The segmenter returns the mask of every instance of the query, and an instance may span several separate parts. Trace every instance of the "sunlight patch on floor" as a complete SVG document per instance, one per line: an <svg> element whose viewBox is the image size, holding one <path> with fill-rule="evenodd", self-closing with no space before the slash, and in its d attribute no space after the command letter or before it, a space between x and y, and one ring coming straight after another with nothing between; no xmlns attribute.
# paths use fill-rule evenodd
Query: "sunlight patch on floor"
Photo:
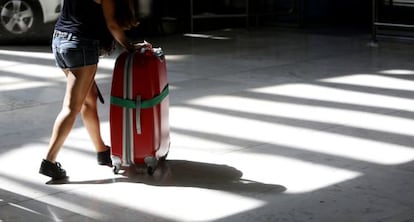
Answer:
<svg viewBox="0 0 414 222"><path fill-rule="evenodd" d="M64 76L58 68L49 66L30 64L22 64L18 65L13 65L5 67L0 67L1 72L7 74L0 77L0 91L25 90L23 89L37 88L42 87L51 86L58 83L64 82L65 80Z"/></svg>
<svg viewBox="0 0 414 222"><path fill-rule="evenodd" d="M4 67L13 66L20 64L21 64L21 63L14 61L4 60L0 60L0 68Z"/></svg>
<svg viewBox="0 0 414 222"><path fill-rule="evenodd" d="M21 82L6 84L5 85L1 85L0 90L0 92L3 91L23 90L33 88L45 87L54 85L54 84L50 82L46 82L26 81L21 81Z"/></svg>
<svg viewBox="0 0 414 222"><path fill-rule="evenodd" d="M168 64L168 61L181 62L186 60L189 59L190 55L180 55L169 54L165 56L167 57L166 58Z"/></svg>
<svg viewBox="0 0 414 222"><path fill-rule="evenodd" d="M2 189L52 206L97 220L102 220L111 216L114 205L123 209L127 208L138 212L142 212L168 219L179 221L211 221L226 217L263 206L266 202L230 192L193 187L147 185L125 178L121 175L113 175L111 169L96 165L93 151L89 152L86 148L76 142L76 137L82 138L75 129L68 146L61 151L59 159L70 176L68 184L42 186L47 178L37 173L41 159L46 151L46 144L28 144L0 156L0 163L10 166L17 158L25 163L25 168L17 171L0 170ZM46 213L36 211L25 204L14 205L26 210L50 218L53 212ZM108 207L111 211L99 210ZM79 147L73 148L76 143ZM188 157L191 160L191 152ZM174 179L174 174L170 179ZM165 198L160 201L160 197ZM54 217L59 218L59 214Z"/></svg>
<svg viewBox="0 0 414 222"><path fill-rule="evenodd" d="M53 66L49 66L33 64L23 64L16 66L12 66L4 68L1 69L2 72L11 73L12 73L22 78L25 78L31 80L40 79L44 79L44 81L51 81L51 79L55 80L56 79L63 81L65 81L64 75L63 75L61 70L58 68Z"/></svg>
<svg viewBox="0 0 414 222"><path fill-rule="evenodd" d="M393 116L388 114L372 113L365 111L355 111L351 109L346 109L330 107L325 107L322 105L312 105L292 103L288 101L277 101L277 94L274 101L257 96L257 98L250 98L241 96L209 96L193 100L188 104L193 105L198 105L195 107L201 110L210 108L214 108L216 112L228 113L232 116L248 116L259 121L263 119L264 122L277 122L295 125L303 125L303 128L314 128L325 129L340 126L346 126L383 132L395 133L403 135L407 135L414 136L414 132L411 131L414 125L414 120L406 118Z"/></svg>
<svg viewBox="0 0 414 222"><path fill-rule="evenodd" d="M13 84L13 83L21 81L21 79L19 78L8 76L0 76L0 85L4 85Z"/></svg>
<svg viewBox="0 0 414 222"><path fill-rule="evenodd" d="M414 151L411 147L399 145L388 142L381 142L376 140L361 138L355 136L341 135L341 133L308 129L301 127L294 127L281 123L275 123L263 121L259 119L246 118L235 115L229 115L204 111L189 108L175 107L171 109L171 115L176 117L171 119L171 126L180 129L195 133L201 136L216 135L219 137L226 138L228 142L235 141L260 144L267 143L320 153L328 154L342 157L382 164L400 164L414 160ZM219 98L216 102L220 103ZM183 119L187 121L178 121Z"/></svg>
<svg viewBox="0 0 414 222"><path fill-rule="evenodd" d="M110 57L99 58L98 68L103 68L113 70L115 65L115 58Z"/></svg>
<svg viewBox="0 0 414 222"><path fill-rule="evenodd" d="M118 183L112 185L112 189L117 191L117 195L110 194L105 191L105 186L95 186L83 189L81 195L86 195L92 198L97 198L101 201L110 200L118 205L130 208L137 211L159 216L163 218L175 221L212 221L227 217L263 206L266 203L263 201L227 192L207 189L188 187L164 187L150 186L131 183ZM102 195L94 195L99 192ZM164 197L162 201L158 197ZM131 192L133 190L136 192Z"/></svg>
<svg viewBox="0 0 414 222"><path fill-rule="evenodd" d="M391 69L389 70L383 70L379 72L383 74L394 75L414 75L414 70L400 69Z"/></svg>
<svg viewBox="0 0 414 222"><path fill-rule="evenodd" d="M195 38L205 39L222 40L228 40L232 39L230 37L220 36L211 35L205 34L197 34L191 33L187 33L182 36L186 37Z"/></svg>
<svg viewBox="0 0 414 222"><path fill-rule="evenodd" d="M50 48L50 52L36 52L30 51L4 50L0 50L0 55L18 56L19 57L33 59L47 59L54 60L54 57L52 53L52 51Z"/></svg>
<svg viewBox="0 0 414 222"><path fill-rule="evenodd" d="M261 154L253 151L251 152L247 152L228 155L232 157L228 161L231 165L243 172L242 178L264 184L283 185L287 190L283 193L305 193L314 191L338 184L363 176L363 173L352 170L344 169L311 162L304 161L299 159L279 156L275 153Z"/></svg>
<svg viewBox="0 0 414 222"><path fill-rule="evenodd" d="M392 75L386 76L382 75L368 74L352 74L354 75L349 75L338 77L321 80L321 82L337 83L353 86L376 87L386 89L403 90L410 91L414 91L414 82L411 80L399 79ZM405 73L409 73L407 70ZM409 74L404 74L407 75Z"/></svg>
<svg viewBox="0 0 414 222"><path fill-rule="evenodd" d="M272 86L252 89L248 91L272 95L290 96L294 98L307 99L314 101L337 103L347 105L349 105L351 110L353 105L363 106L375 108L383 108L401 110L410 111L414 112L414 100L400 97L396 95L386 95L363 92L359 92L355 90L351 90L341 89L337 87L320 86L311 84L300 83L302 84L292 84L276 86Z"/></svg>

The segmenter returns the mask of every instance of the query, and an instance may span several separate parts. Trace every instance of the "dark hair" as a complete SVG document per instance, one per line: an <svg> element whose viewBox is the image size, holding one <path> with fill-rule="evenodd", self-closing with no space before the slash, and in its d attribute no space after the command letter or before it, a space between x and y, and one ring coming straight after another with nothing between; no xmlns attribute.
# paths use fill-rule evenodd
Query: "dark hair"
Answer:
<svg viewBox="0 0 414 222"><path fill-rule="evenodd" d="M137 26L139 24L138 21L136 14L136 7L137 3L135 1L137 0L114 0L115 4L115 18L118 23L118 25L127 30Z"/></svg>

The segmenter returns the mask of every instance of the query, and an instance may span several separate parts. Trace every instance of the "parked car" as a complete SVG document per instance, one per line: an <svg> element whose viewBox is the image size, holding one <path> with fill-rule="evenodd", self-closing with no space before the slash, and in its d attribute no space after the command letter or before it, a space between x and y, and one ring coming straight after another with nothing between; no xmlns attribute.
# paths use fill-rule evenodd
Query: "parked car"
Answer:
<svg viewBox="0 0 414 222"><path fill-rule="evenodd" d="M57 19L61 11L62 4L63 0L0 0L0 39L14 39L27 38L33 35L40 35L44 29L45 24L51 23Z"/></svg>

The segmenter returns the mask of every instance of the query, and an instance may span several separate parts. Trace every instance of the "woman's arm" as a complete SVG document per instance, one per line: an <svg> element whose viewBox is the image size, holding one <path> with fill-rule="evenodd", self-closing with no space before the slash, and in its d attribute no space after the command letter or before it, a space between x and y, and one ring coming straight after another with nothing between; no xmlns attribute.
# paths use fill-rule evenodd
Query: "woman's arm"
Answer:
<svg viewBox="0 0 414 222"><path fill-rule="evenodd" d="M101 3L107 27L117 42L128 51L132 51L136 49L135 48L132 44L130 44L129 40L126 36L124 30L118 23L115 18L115 0L101 0Z"/></svg>

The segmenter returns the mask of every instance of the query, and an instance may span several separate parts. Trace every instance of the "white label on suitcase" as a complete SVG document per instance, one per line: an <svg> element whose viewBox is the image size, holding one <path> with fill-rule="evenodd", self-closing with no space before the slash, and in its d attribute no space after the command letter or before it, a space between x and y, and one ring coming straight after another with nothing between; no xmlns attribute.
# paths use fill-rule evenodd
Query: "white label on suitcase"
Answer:
<svg viewBox="0 0 414 222"><path fill-rule="evenodd" d="M136 128L136 132L137 134L141 134L142 133L141 128L141 97L142 96L138 95L136 97L136 106L135 110L136 116L136 123L135 121Z"/></svg>

